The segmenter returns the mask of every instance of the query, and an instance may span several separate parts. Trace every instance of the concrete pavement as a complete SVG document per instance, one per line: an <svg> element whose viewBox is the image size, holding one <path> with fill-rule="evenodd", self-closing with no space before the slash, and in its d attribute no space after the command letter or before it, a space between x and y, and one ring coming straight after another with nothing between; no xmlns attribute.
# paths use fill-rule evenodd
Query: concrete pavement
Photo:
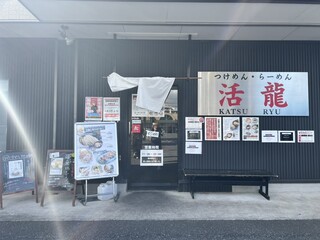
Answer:
<svg viewBox="0 0 320 240"><path fill-rule="evenodd" d="M68 191L55 191L47 193L43 207L35 202L35 196L31 195L31 192L25 192L2 196L4 208L0 212L0 221L91 221L114 220L295 220L320 219L320 184L271 184L269 192L271 200L267 200L257 193L257 188L243 188L239 187L235 188L232 193L196 193L193 200L188 192L164 191L139 191L127 192L120 189L120 196L117 202L110 200L102 201L98 200L94 201L90 201L84 206L78 201L76 201L76 206L72 207L72 193Z"/></svg>

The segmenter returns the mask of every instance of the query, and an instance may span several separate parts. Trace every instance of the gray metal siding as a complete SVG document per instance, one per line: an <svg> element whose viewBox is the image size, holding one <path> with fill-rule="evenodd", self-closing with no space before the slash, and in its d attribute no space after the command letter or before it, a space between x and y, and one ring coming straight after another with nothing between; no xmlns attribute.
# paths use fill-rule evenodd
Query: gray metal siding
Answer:
<svg viewBox="0 0 320 240"><path fill-rule="evenodd" d="M57 148L70 150L73 146L73 106L75 77L78 76L77 106L77 121L84 121L84 97L89 96L119 96L121 100L121 120L118 124L119 149L121 156L120 169L120 177L125 179L129 160L128 124L130 109L130 97L134 90L112 93L103 77L108 75L115 69L120 75L130 77L145 76L155 76L174 77L187 76L189 63L191 76L197 76L198 71L288 71L296 72L301 71L309 73L309 89L310 117L260 117L261 130L315 130L315 144L263 144L259 142L203 142L203 155L184 155L185 141L185 116L197 116L197 80L176 80L175 85L179 91L179 168L228 169L266 169L280 175L279 182L320 182L319 143L319 107L320 97L318 93L320 88L319 84L320 42L307 42L239 41L235 42L213 41L151 41L109 40L78 40L78 56L77 75L75 76L75 63L76 52L75 45L67 46L61 41L58 45L58 88L57 111ZM53 96L55 40L41 39L0 39L0 77L9 80L9 94L15 109L21 117L26 128L30 134L30 139L44 163L47 149L52 148L53 110ZM25 149L23 141L12 121L9 120L7 149Z"/></svg>
<svg viewBox="0 0 320 240"><path fill-rule="evenodd" d="M11 117L8 118L7 147L8 150L22 150L27 148L26 141L32 143L41 164L48 148L52 142L51 138L52 134L52 92L54 57L53 59L54 48L53 41L33 40L25 40L5 39L1 45L1 53L4 52L7 54L0 56L8 61L4 66L7 78L9 81L9 98L13 108L28 135L28 139L24 139L18 129Z"/></svg>

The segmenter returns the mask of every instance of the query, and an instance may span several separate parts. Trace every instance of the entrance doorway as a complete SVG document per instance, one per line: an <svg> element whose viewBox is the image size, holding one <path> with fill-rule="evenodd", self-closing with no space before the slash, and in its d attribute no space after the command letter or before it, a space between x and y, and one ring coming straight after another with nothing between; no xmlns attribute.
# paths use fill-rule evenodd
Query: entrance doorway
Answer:
<svg viewBox="0 0 320 240"><path fill-rule="evenodd" d="M142 115L140 111L141 109L136 112L132 111L130 145L130 161L128 175L128 189L177 189L178 183L178 90L172 88L165 102L163 110L160 114L151 112L143 113L149 116ZM163 150L163 166L143 166L141 156L146 152L152 152L152 150ZM132 105L135 106L135 94L132 97Z"/></svg>

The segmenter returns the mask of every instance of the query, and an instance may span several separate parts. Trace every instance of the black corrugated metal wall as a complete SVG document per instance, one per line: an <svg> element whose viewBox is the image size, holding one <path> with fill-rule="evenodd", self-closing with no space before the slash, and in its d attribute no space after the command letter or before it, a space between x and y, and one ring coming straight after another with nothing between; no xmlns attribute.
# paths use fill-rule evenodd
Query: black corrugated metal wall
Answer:
<svg viewBox="0 0 320 240"><path fill-rule="evenodd" d="M63 42L58 42L58 78L57 118L56 149L73 149L74 85L76 80L78 85L77 97L77 121L84 121L84 96L121 96L121 120L118 125L119 151L121 155L120 170L120 178L125 180L129 156L128 126L131 90L112 94L103 77L115 70L121 75L130 77L143 76L153 76L174 77L187 76L189 63L191 67L191 76L197 76L197 71L238 71L309 72L309 95L310 117L260 117L260 130L315 130L315 144L263 144L259 142L203 142L203 155L184 155L185 124L184 119L187 116L197 116L197 80L176 80L175 84L179 91L179 170L184 167L195 168L228 169L266 169L280 175L279 182L320 182L319 139L319 88L320 42L228 41L179 41L79 40L76 45L65 46ZM47 149L52 149L53 123L55 52L56 41L44 39L0 39L0 78L9 80L9 93L13 106L19 114L43 163ZM21 150L25 145L12 121L8 122L7 149Z"/></svg>

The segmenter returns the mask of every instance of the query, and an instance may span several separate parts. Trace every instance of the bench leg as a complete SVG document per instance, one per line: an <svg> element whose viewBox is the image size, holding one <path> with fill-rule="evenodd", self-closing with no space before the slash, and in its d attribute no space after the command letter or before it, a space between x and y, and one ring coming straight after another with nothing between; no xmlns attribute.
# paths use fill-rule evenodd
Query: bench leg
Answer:
<svg viewBox="0 0 320 240"><path fill-rule="evenodd" d="M194 177L190 177L189 180L189 188L192 199L194 199Z"/></svg>
<svg viewBox="0 0 320 240"><path fill-rule="evenodd" d="M263 187L261 184L260 188L259 193L268 200L270 200L270 196L268 194L268 181L267 184L265 186L265 192L263 192Z"/></svg>

